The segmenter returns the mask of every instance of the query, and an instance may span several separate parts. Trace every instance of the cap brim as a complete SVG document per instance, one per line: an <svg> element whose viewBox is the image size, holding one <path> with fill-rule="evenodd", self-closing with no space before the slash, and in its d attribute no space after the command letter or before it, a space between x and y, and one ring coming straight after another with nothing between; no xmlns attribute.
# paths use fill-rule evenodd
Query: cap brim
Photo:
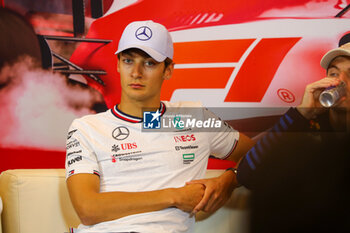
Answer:
<svg viewBox="0 0 350 233"><path fill-rule="evenodd" d="M350 56L350 52L346 50L339 48L335 49L334 49L326 53L321 60L320 64L323 68L327 70L329 66L333 59L339 56Z"/></svg>
<svg viewBox="0 0 350 233"><path fill-rule="evenodd" d="M127 49L133 48L137 48L143 51L153 58L155 60L158 62L162 62L167 58L166 56L159 53L151 48L139 45L129 45L126 47L120 48L114 53L117 54Z"/></svg>

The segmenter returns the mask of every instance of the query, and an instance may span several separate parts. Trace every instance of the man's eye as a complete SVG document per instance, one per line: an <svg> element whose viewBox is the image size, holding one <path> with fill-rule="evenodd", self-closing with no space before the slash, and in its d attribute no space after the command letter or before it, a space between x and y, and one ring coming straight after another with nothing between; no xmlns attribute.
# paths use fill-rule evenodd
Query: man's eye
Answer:
<svg viewBox="0 0 350 233"><path fill-rule="evenodd" d="M147 66L154 66L155 64L155 62L151 61L146 61L145 64Z"/></svg>
<svg viewBox="0 0 350 233"><path fill-rule="evenodd" d="M123 62L127 64L131 63L133 61L130 59L126 58L122 60L124 61Z"/></svg>
<svg viewBox="0 0 350 233"><path fill-rule="evenodd" d="M327 76L332 77L338 77L338 73L329 73L329 75Z"/></svg>

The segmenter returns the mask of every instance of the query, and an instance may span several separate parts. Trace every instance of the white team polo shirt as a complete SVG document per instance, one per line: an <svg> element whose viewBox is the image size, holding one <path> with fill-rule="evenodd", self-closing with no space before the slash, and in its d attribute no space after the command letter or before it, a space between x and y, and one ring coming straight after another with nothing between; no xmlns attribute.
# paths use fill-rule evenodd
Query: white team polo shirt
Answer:
<svg viewBox="0 0 350 233"><path fill-rule="evenodd" d="M142 119L130 116L122 112L115 107L99 114L85 116L79 119L74 120L69 130L67 141L66 176L67 178L75 174L84 173L97 174L100 178L100 192L120 191L129 192L136 192L158 190L168 188L175 188L184 186L187 181L204 178L210 154L223 159L234 150L240 134L225 123L219 132L194 132L190 130L169 132L143 132ZM163 210L132 215L111 221L104 222L90 226L80 225L77 232L128 232L132 231L144 233L167 232L192 232L194 225L194 217L189 217L189 213L176 208L168 208ZM159 110L163 115L167 108L175 109L185 107L201 107L200 103L188 102L180 102L176 103L162 102Z"/></svg>

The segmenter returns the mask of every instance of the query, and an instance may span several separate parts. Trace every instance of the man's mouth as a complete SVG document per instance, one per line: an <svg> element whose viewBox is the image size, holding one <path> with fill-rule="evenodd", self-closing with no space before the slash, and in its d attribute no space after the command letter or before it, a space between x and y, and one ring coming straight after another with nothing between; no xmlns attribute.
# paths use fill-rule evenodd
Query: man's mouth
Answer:
<svg viewBox="0 0 350 233"><path fill-rule="evenodd" d="M129 84L130 87L135 89L139 89L144 87L144 85L140 84Z"/></svg>

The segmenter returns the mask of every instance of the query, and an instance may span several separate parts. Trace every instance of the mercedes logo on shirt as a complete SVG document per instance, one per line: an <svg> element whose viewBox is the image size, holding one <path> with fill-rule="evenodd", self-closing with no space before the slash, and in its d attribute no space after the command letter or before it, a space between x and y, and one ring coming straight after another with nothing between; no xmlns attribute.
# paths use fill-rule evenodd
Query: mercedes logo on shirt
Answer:
<svg viewBox="0 0 350 233"><path fill-rule="evenodd" d="M150 28L146 26L141 26L143 27L138 28L135 33L136 38L142 41L146 41L149 40L152 36L152 32Z"/></svg>
<svg viewBox="0 0 350 233"><path fill-rule="evenodd" d="M117 140L122 140L126 139L129 135L129 129L123 126L120 126L113 130L112 135L113 138Z"/></svg>

